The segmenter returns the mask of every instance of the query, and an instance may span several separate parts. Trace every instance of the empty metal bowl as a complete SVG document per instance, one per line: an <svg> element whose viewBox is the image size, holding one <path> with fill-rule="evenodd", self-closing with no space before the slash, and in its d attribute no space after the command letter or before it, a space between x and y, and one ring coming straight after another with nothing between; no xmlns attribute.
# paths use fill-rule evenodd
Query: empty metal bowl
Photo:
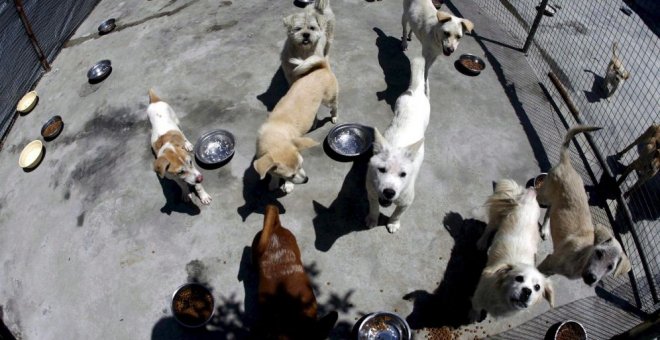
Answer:
<svg viewBox="0 0 660 340"><path fill-rule="evenodd" d="M201 136L196 143L194 151L196 157L198 161L206 165L216 165L225 161L231 157L234 153L235 141L233 134L225 130L219 129L207 133Z"/></svg>
<svg viewBox="0 0 660 340"><path fill-rule="evenodd" d="M586 330L578 321L568 320L561 323L558 327L554 335L554 340L586 340L587 338Z"/></svg>
<svg viewBox="0 0 660 340"><path fill-rule="evenodd" d="M42 126L41 133L42 137L47 140L53 139L58 136L62 129L64 124L60 115L56 115L51 118Z"/></svg>
<svg viewBox="0 0 660 340"><path fill-rule="evenodd" d="M31 91L27 93L26 93L19 101L17 105L16 110L21 113L27 113L29 112L35 107L38 100L38 96L36 91Z"/></svg>
<svg viewBox="0 0 660 340"><path fill-rule="evenodd" d="M203 326L211 320L215 309L213 296L208 288L198 283L187 283L176 289L172 296L171 308L174 318L182 325L186 327L194 328Z"/></svg>
<svg viewBox="0 0 660 340"><path fill-rule="evenodd" d="M87 74L88 79L93 82L102 80L109 75L112 70L111 61L109 60L101 60L92 66L89 70Z"/></svg>
<svg viewBox="0 0 660 340"><path fill-rule="evenodd" d="M18 163L20 167L25 169L29 169L33 168L38 165L41 160L43 156L43 143L39 140L34 140L25 146L20 154Z"/></svg>
<svg viewBox="0 0 660 340"><path fill-rule="evenodd" d="M326 138L329 147L336 153L342 156L350 157L359 156L365 153L371 146L373 142L373 128L354 123L348 123L336 126L330 130Z"/></svg>
<svg viewBox="0 0 660 340"><path fill-rule="evenodd" d="M358 340L378 340L382 339L393 340L410 340L412 337L410 327L404 319L395 314L387 312L376 312L370 314L363 318L362 322L358 325Z"/></svg>
<svg viewBox="0 0 660 340"><path fill-rule="evenodd" d="M103 35L108 33L115 29L116 25L115 22L115 18L111 18L102 22L98 27L99 34Z"/></svg>
<svg viewBox="0 0 660 340"><path fill-rule="evenodd" d="M471 54L462 54L458 60L458 64L465 73L472 75L476 75L480 74L480 72L484 70L486 66L485 62L479 57Z"/></svg>

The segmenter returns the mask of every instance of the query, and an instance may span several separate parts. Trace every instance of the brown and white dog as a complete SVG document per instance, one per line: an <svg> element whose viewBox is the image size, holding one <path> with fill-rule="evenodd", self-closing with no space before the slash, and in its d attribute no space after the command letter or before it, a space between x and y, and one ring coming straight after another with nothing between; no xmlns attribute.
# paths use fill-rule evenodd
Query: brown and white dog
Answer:
<svg viewBox="0 0 660 340"><path fill-rule="evenodd" d="M156 158L153 164L154 170L161 178L165 177L174 180L180 187L182 191L182 199L186 202L191 201L192 197L189 186L193 186L202 204L207 205L212 201L211 196L206 192L201 184L203 177L193 164L193 158L190 152L193 150L193 144L188 141L178 126L179 120L171 106L159 98L151 88L149 94L150 103L147 109L147 114L152 126L151 145Z"/></svg>
<svg viewBox="0 0 660 340"><path fill-rule="evenodd" d="M325 339L337 320L338 315L334 310L319 320L317 318L317 303L310 280L304 270L299 249L294 235L280 224L278 207L269 204L265 210L263 228L254 238L252 246L252 260L258 271L258 301L261 314L257 329L257 339L295 339L306 340Z"/></svg>
<svg viewBox="0 0 660 340"><path fill-rule="evenodd" d="M315 121L317 112L322 103L331 108L332 124L337 122L337 104L338 88L337 81L326 59L317 55L304 60L292 59L292 63L298 65L293 72L300 78L293 83L286 94L276 105L258 132L256 159L252 164L262 180L268 174L272 175L269 190L276 190L279 186L280 178L285 180L282 189L285 193L290 193L293 189L295 184L302 184L307 182L308 178L302 166L303 161L300 151L319 144L315 140L302 136L311 129Z"/></svg>
<svg viewBox="0 0 660 340"><path fill-rule="evenodd" d="M617 49L617 44L618 43L614 42L612 48L612 56L606 70L606 73L603 84L603 89L606 98L611 97L621 84L630 77L630 72L626 70L620 58L618 57L616 49Z"/></svg>
<svg viewBox="0 0 660 340"><path fill-rule="evenodd" d="M615 155L618 160L627 152L637 145L639 152L639 156L632 162L626 166L622 173L620 179L616 182L620 186L632 171L636 171L638 175L638 179L630 189L623 194L627 197L632 192L636 190L647 181L656 175L660 170L660 124L652 124L643 134L620 152Z"/></svg>
<svg viewBox="0 0 660 340"><path fill-rule="evenodd" d="M588 200L581 177L572 166L568 149L572 139L577 133L599 130L599 127L583 126L577 126L567 131L560 153L560 162L551 169L539 190L537 198L540 204L549 205L542 228L542 235L547 235L549 229L553 244L553 253L547 256L537 269L548 275L555 274L560 274L570 279L582 278L587 285L593 286L605 276L611 273L617 276L627 273L631 270L631 265L620 244L606 227L599 224L594 226L589 208Z"/></svg>
<svg viewBox="0 0 660 340"><path fill-rule="evenodd" d="M458 46L460 40L464 33L472 31L474 27L473 23L469 20L457 17L442 11L437 11L431 0L404 0L403 4L402 27L403 25L402 42L402 48L405 52L408 46L407 41L411 40L413 31L422 45L422 54L425 59L425 80L428 79L429 69L436 59L438 55L442 53L447 56L454 52ZM429 96L428 80L426 84L426 94Z"/></svg>

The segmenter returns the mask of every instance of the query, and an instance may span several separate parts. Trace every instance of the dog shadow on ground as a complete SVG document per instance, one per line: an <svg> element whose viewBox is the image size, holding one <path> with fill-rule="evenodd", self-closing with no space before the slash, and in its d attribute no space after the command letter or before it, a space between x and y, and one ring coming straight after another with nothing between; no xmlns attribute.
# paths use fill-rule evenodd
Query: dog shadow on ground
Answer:
<svg viewBox="0 0 660 340"><path fill-rule="evenodd" d="M172 212L183 213L193 216L200 213L200 208L192 202L184 202L182 198L182 191L178 184L173 180L165 178L160 178L157 174L156 176L161 186L166 202L164 206L159 210L164 213L170 216ZM191 192L195 195L194 191L191 187Z"/></svg>
<svg viewBox="0 0 660 340"><path fill-rule="evenodd" d="M269 86L267 90L263 93L255 97L262 102L266 107L268 112L272 111L274 107L279 101L287 92L289 88L289 86L284 75L284 73L281 67L278 67L278 69L272 78Z"/></svg>
<svg viewBox="0 0 660 340"><path fill-rule="evenodd" d="M594 78L592 85L591 91L584 90L585 96L589 103L594 103L599 101L605 98L603 92L603 88L605 80L603 77L597 74L593 71L584 69L584 72L593 74Z"/></svg>
<svg viewBox="0 0 660 340"><path fill-rule="evenodd" d="M366 173L368 164L368 159L360 159L353 162L352 167L346 175L341 188L337 196L330 206L326 207L316 201L312 202L316 215L313 219L313 223L316 236L315 245L316 249L325 252L329 250L337 239L352 232L367 230L365 219L369 210L369 206L365 184Z"/></svg>
<svg viewBox="0 0 660 340"><path fill-rule="evenodd" d="M409 59L401 48L401 40L387 35L380 28L374 27L373 30L377 33L376 44L378 48L378 62L383 70L385 81L387 85L386 89L377 93L377 97L379 101L384 100L389 105L393 111L397 99L409 86L411 75L411 68Z"/></svg>
<svg viewBox="0 0 660 340"><path fill-rule="evenodd" d="M421 290L414 291L405 295L404 299L414 302L413 310L406 319L412 329L431 328L437 328L445 326L458 327L469 323L469 312L471 308L471 298L476 288L482 271L485 266L487 258L486 253L477 250L476 243L478 239L484 231L486 224L481 221L473 219L464 219L459 213L450 212L445 215L443 222L445 228L454 240L454 246L444 274L444 278L438 287L431 293Z"/></svg>
<svg viewBox="0 0 660 340"><path fill-rule="evenodd" d="M246 220L248 216L254 212L261 214L265 212L265 207L269 204L273 204L277 206L281 214L285 214L286 210L282 204L277 200L285 194L279 189L272 191L268 189L269 175L263 180L260 179L259 175L253 167L252 162L250 162L248 168L245 170L243 178L243 195L245 204L237 209L238 214L242 217L242 222Z"/></svg>

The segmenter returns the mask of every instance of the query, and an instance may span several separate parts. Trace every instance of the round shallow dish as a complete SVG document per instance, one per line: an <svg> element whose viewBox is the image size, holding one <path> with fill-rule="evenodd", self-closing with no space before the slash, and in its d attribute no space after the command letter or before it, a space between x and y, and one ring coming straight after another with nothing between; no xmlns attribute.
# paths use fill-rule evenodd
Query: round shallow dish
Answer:
<svg viewBox="0 0 660 340"><path fill-rule="evenodd" d="M89 70L87 76L90 81L100 81L107 77L111 73L112 69L111 62L110 60L101 60L92 66Z"/></svg>
<svg viewBox="0 0 660 340"><path fill-rule="evenodd" d="M373 142L373 129L363 125L352 123L349 123L336 126L330 130L326 138L329 146L334 152L342 156L351 157L359 156L365 153L371 146Z"/></svg>
<svg viewBox="0 0 660 340"><path fill-rule="evenodd" d="M540 174L534 178L533 185L536 190L538 190L542 187L545 180L547 176L547 173L542 173Z"/></svg>
<svg viewBox="0 0 660 340"><path fill-rule="evenodd" d="M358 340L411 340L411 331L409 326L405 320L399 316L395 314L387 312L377 312L366 315L358 327Z"/></svg>
<svg viewBox="0 0 660 340"><path fill-rule="evenodd" d="M43 143L39 140L34 140L25 146L22 151L19 157L19 165L21 168L28 169L34 168L40 162L43 155Z"/></svg>
<svg viewBox="0 0 660 340"><path fill-rule="evenodd" d="M234 153L235 141L233 134L225 130L219 129L207 133L201 136L196 143L194 151L197 160L206 165L216 165L225 161L231 157Z"/></svg>
<svg viewBox="0 0 660 340"><path fill-rule="evenodd" d="M484 70L486 66L485 62L479 57L471 54L464 54L459 57L458 62L463 71L467 73L472 75L476 75L480 74L480 72Z"/></svg>
<svg viewBox="0 0 660 340"><path fill-rule="evenodd" d="M58 136L62 129L64 124L60 115L56 115L51 118L42 126L41 133L42 137L47 140L53 139Z"/></svg>
<svg viewBox="0 0 660 340"><path fill-rule="evenodd" d="M27 113L31 111L35 106L38 100L38 96L36 91L31 91L27 93L19 100L19 101L17 105L16 110L21 113Z"/></svg>
<svg viewBox="0 0 660 340"><path fill-rule="evenodd" d="M177 288L173 294L171 308L174 318L182 325L186 327L194 328L203 326L210 321L214 313L214 299L209 289L198 283L188 283Z"/></svg>
<svg viewBox="0 0 660 340"><path fill-rule="evenodd" d="M557 8L552 5L548 4L547 4L543 12L543 14L549 17L555 16L553 15L556 14L557 10ZM538 6L536 6L537 12L540 8L540 5Z"/></svg>
<svg viewBox="0 0 660 340"><path fill-rule="evenodd" d="M561 323L557 329L554 336L554 340L586 340L587 338L586 330L578 321L568 320Z"/></svg>
<svg viewBox="0 0 660 340"><path fill-rule="evenodd" d="M116 26L115 22L115 18L111 18L102 22L98 27L99 34L103 35L109 33L114 30Z"/></svg>
<svg viewBox="0 0 660 340"><path fill-rule="evenodd" d="M303 6L306 6L315 2L315 0L294 0L294 2Z"/></svg>

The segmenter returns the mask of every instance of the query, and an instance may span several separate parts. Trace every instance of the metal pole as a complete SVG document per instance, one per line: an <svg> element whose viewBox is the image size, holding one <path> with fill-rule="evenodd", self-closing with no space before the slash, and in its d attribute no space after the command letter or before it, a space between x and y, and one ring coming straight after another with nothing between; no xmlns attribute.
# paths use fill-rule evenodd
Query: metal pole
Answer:
<svg viewBox="0 0 660 340"><path fill-rule="evenodd" d="M522 50L525 53L527 53L543 16L544 11L549 1L550 0L542 0L540 5L538 7L538 11L531 28Z"/></svg>
<svg viewBox="0 0 660 340"><path fill-rule="evenodd" d="M14 0L15 6L19 14L21 20L29 38L34 48L43 67L46 71L50 71L51 68L34 34L30 23L24 11L22 0Z"/></svg>

